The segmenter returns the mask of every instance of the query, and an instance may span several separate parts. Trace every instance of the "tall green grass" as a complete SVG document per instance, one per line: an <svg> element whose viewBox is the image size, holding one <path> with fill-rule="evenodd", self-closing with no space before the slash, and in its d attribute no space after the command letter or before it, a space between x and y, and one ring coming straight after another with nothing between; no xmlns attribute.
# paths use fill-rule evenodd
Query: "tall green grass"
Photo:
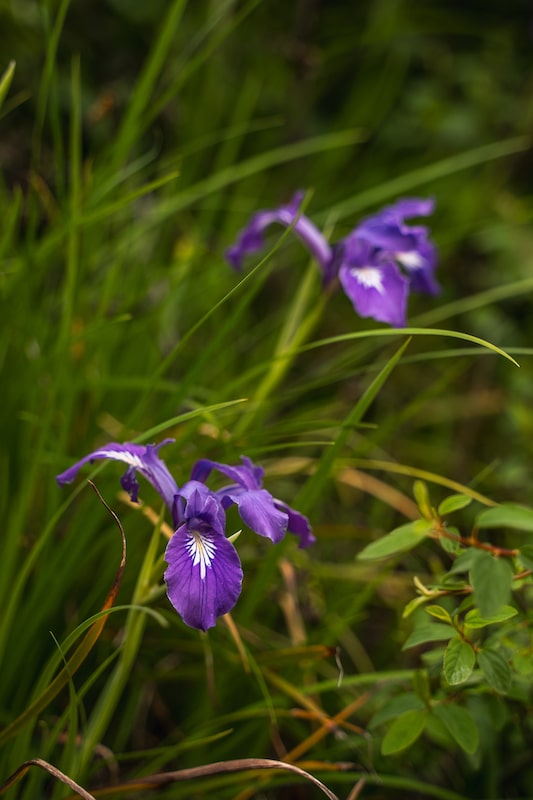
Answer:
<svg viewBox="0 0 533 800"><path fill-rule="evenodd" d="M531 778L527 686L474 705L482 738L476 754L465 755L437 725L402 757L381 755L382 728L368 728L374 712L406 693L427 667L419 655L400 651L410 626L400 613L413 594L413 576L430 581L446 560L432 545L376 566L354 560L365 545L407 520L415 479L424 476L437 503L455 486L491 499L528 503L531 459L530 375L531 203L521 177L529 158L523 109L521 18L507 19L494 3L485 30L475 30L472 14L440 4L418 7L402 2L294 6L268 0L239 3L101 3L95 12L67 1L27 4L28 16L2 9L13 44L2 41L6 70L0 89L6 147L0 186L1 400L0 502L3 524L0 575L0 782L28 759L44 758L84 787L114 793L115 782L234 758L282 758L298 747L298 762L343 797L361 780L361 797L524 797ZM121 541L116 522L82 478L68 490L57 488L55 475L104 441L157 441L175 436L165 455L179 484L200 456L233 463L243 453L266 466L268 488L309 516L319 543L304 553L288 540L276 548L244 532L237 542L246 577L232 620L203 635L186 627L172 611L161 588L164 543L160 500L147 484L141 491L150 519L119 496L117 464L87 471L125 529L127 560L114 607L99 616L120 565ZM318 273L288 232L273 232L263 253L239 276L224 263L223 251L252 212L285 199L300 186L309 190L306 208L337 240L376 206L404 194L435 195L438 204L431 226L440 248L442 298L412 302L409 329L394 332L356 318L346 297L322 291ZM164 797L282 797L289 776L246 772L168 784ZM67 797L69 789L34 769L8 792L13 798ZM531 645L524 633L522 658L531 658ZM519 38L514 62L503 59Z"/></svg>

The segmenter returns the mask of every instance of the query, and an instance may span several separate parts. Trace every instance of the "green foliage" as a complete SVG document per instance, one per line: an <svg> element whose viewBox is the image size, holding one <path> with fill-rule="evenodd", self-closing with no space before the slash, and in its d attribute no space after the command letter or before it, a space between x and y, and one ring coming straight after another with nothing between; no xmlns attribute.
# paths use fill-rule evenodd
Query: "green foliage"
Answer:
<svg viewBox="0 0 533 800"><path fill-rule="evenodd" d="M456 636L449 641L444 653L443 668L443 673L446 680L450 686L464 683L471 676L475 663L475 653L470 643L462 640L460 637Z"/></svg>
<svg viewBox="0 0 533 800"><path fill-rule="evenodd" d="M466 495L458 494L450 495L441 502L438 507L438 512L441 517L443 517L456 511L461 510L466 507L472 502L472 498Z"/></svg>
<svg viewBox="0 0 533 800"><path fill-rule="evenodd" d="M416 709L407 711L397 717L388 729L382 741L381 751L383 755L389 755L397 753L411 746L421 735L426 725L428 713L425 709L420 710Z"/></svg>
<svg viewBox="0 0 533 800"><path fill-rule="evenodd" d="M493 624L504 622L516 616L518 612L515 608L508 606L503 606L498 612L489 617L483 617L478 609L473 609L466 614L464 619L465 625L471 628L483 628Z"/></svg>
<svg viewBox="0 0 533 800"><path fill-rule="evenodd" d="M479 737L477 728L469 712L465 709L459 706L450 704L436 704L433 709L432 712L443 724L456 743L467 753L472 754L476 751L479 743Z"/></svg>
<svg viewBox="0 0 533 800"><path fill-rule="evenodd" d="M510 688L512 677L510 666L506 658L498 651L486 648L480 651L477 656L477 662L488 684L496 691L502 693L506 693Z"/></svg>
<svg viewBox="0 0 533 800"><path fill-rule="evenodd" d="M431 523L424 520L418 520L411 523L408 523L393 531L386 536L366 546L358 555L359 560L371 560L383 558L388 556L407 551L413 548L429 535L432 527Z"/></svg>
<svg viewBox="0 0 533 800"><path fill-rule="evenodd" d="M482 17L461 5L399 1L292 5L275 0L210 3L104 0L95 4L26 0L0 5L1 78L0 366L3 390L0 417L0 508L3 524L0 570L0 783L24 762L42 758L83 787L105 787L162 772L248 758L313 762L312 771L342 796L363 780L362 796L415 796L447 799L526 796L533 781L529 708L533 681L531 453L531 303L530 88L524 79L530 60L529 7L485 2ZM243 452L265 465L267 487L310 516L319 543L303 552L290 540L275 548L244 530L236 543L246 572L243 593L233 615L205 636L186 628L170 609L161 580L167 531L158 496L144 483L136 510L119 493L117 464L87 469L76 485L60 493L53 477L76 459L108 440L156 441L176 437L167 459L180 484L200 456L235 463ZM437 210L430 225L440 253L441 297L413 296L405 332L359 320L342 294L322 291L319 274L289 233L274 229L245 274L234 274L222 254L250 213L289 198L298 187L307 190L305 206L335 242L375 208L405 195L435 196ZM175 798L279 797L280 784L306 777L263 770L178 780L162 791ZM21 800L61 795L48 774L26 769L16 789ZM122 554L117 526L85 482L90 475L120 519L128 541L121 586L114 582Z"/></svg>
<svg viewBox="0 0 533 800"><path fill-rule="evenodd" d="M471 584L482 615L488 617L498 613L502 606L509 602L513 577L513 571L508 561L494 556L484 550L476 550L469 573Z"/></svg>
<svg viewBox="0 0 533 800"><path fill-rule="evenodd" d="M476 526L481 529L502 528L509 528L519 530L526 532L533 532L533 510L524 506L520 506L515 504L505 503L493 508L486 509L476 516Z"/></svg>
<svg viewBox="0 0 533 800"><path fill-rule="evenodd" d="M12 61L4 72L0 79L0 109L1 109L10 87L14 75L16 63Z"/></svg>
<svg viewBox="0 0 533 800"><path fill-rule="evenodd" d="M419 625L408 637L403 645L403 649L408 649L415 646L432 642L446 640L454 636L454 632L453 627L447 625L436 623L438 624L429 624Z"/></svg>

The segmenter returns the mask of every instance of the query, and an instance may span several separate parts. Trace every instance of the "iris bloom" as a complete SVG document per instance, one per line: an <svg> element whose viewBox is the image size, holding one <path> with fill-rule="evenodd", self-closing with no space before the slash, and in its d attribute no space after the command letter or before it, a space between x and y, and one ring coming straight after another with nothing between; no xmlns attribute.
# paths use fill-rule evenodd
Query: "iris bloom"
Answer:
<svg viewBox="0 0 533 800"><path fill-rule="evenodd" d="M436 251L425 226L406 224L406 218L430 215L435 207L432 199L405 198L365 219L346 237L331 245L319 229L303 214L298 212L304 194L300 192L295 194L290 203L274 209L260 211L253 215L246 227L241 231L235 244L226 251L226 258L235 269L240 270L246 256L255 253L264 246L264 230L274 222L291 228L309 250L321 269L325 285L337 278L360 317L370 317L397 327L405 327L408 295L410 291L436 295L441 289L435 279Z"/></svg>
<svg viewBox="0 0 533 800"><path fill-rule="evenodd" d="M179 488L158 452L163 445L174 440L167 439L157 445L120 444L111 443L89 454L57 477L60 486L70 483L84 464L100 459L119 460L128 466L120 484L135 503L138 499L139 487L137 480L137 472L151 483L160 495L171 513L174 529L165 552L165 559L168 566L164 576L169 600L187 625L204 631L216 624L216 618L233 609L241 590L243 573L236 549L225 533L226 509L235 504L244 523L255 532L276 542L280 541L288 530L300 538L300 547L307 547L315 541L307 519L281 501L276 499L262 486L263 470L244 456L241 465L231 466L207 460L199 460L193 468L191 480ZM228 486L213 492L204 482L214 468L234 482Z"/></svg>

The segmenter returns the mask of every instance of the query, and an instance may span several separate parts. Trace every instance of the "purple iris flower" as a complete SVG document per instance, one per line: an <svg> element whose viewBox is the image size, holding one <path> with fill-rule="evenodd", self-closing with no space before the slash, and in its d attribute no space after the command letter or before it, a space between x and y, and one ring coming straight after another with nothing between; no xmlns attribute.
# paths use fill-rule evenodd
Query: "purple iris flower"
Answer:
<svg viewBox="0 0 533 800"><path fill-rule="evenodd" d="M307 519L262 488L263 470L243 456L242 465L230 466L202 459L194 467L191 480L179 488L167 467L158 454L160 447L173 440L167 439L157 445L147 445L111 443L89 454L56 478L60 486L70 483L83 465L98 459L118 460L128 465L120 484L137 503L139 489L136 473L143 475L161 495L172 515L174 533L170 539L164 556L168 566L164 576L169 600L187 625L204 631L216 624L217 617L231 611L237 600L242 586L242 569L236 549L225 533L225 509L237 503L241 518L255 532L276 542L280 541L288 530L300 537L300 547L306 547L315 541ZM204 484L212 469L217 469L236 483L214 493Z"/></svg>
<svg viewBox="0 0 533 800"><path fill-rule="evenodd" d="M408 225L404 222L406 218L432 215L435 203L433 199L405 198L383 209L377 214L364 219L355 229L354 234L365 240L374 247L395 259L405 271L409 279L411 288L418 292L434 295L440 293L440 287L434 276L437 260L436 248L429 239L429 233L427 227Z"/></svg>
<svg viewBox="0 0 533 800"><path fill-rule="evenodd" d="M169 600L185 622L190 626L204 631L216 624L216 618L230 611L240 595L243 575L240 561L234 545L225 537L225 513L219 501L202 482L190 481L183 488L176 500L174 521L177 527L166 548L165 557L168 567L164 574Z"/></svg>
<svg viewBox="0 0 533 800"><path fill-rule="evenodd" d="M300 548L308 547L316 541L307 518L270 494L262 485L264 470L245 456L241 456L241 465L232 466L205 459L198 460L193 468L191 475L192 480L205 482L213 469L217 470L234 482L214 492L225 509L236 503L241 518L245 524L257 533L276 542L282 539L286 531L298 535Z"/></svg>
<svg viewBox="0 0 533 800"><path fill-rule="evenodd" d="M329 277L328 272L332 259L333 253L330 244L321 232L308 217L298 212L305 193L301 191L295 194L289 203L274 209L260 211L253 215L247 225L240 233L236 243L225 251L225 256L228 262L237 270L242 269L244 257L253 254L263 248L265 243L263 234L264 230L273 223L278 223L286 227L293 225L293 231L308 248L323 270L325 277Z"/></svg>
<svg viewBox="0 0 533 800"><path fill-rule="evenodd" d="M157 445L141 445L129 443L110 443L84 457L71 467L56 477L57 482L61 486L72 482L83 465L101 459L107 459L120 461L128 465L128 469L121 479L122 488L127 492L133 502L137 502L138 498L139 487L136 476L136 472L142 474L154 487L163 499L171 512L174 506L174 499L178 492L178 487L166 465L158 455L159 448L169 443L173 443L175 439L165 439Z"/></svg>
<svg viewBox="0 0 533 800"><path fill-rule="evenodd" d="M258 251L264 244L263 231L274 222L286 227L293 226L293 231L304 243L320 266L326 284L337 278L360 317L370 317L397 327L405 326L408 295L411 290L428 294L438 294L440 288L434 276L437 259L436 251L426 227L406 224L406 218L430 215L434 208L433 199L405 198L365 219L345 238L331 245L317 227L298 210L304 193L298 192L286 206L257 212L238 236L236 243L226 251L226 258L235 269L241 269L245 257Z"/></svg>

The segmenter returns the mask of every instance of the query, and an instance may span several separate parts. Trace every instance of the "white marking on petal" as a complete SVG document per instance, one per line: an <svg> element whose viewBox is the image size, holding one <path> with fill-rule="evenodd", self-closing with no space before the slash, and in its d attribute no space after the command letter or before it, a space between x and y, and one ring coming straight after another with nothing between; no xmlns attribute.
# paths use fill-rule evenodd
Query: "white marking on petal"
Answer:
<svg viewBox="0 0 533 800"><path fill-rule="evenodd" d="M189 556L193 561L193 566L200 565L200 578L204 581L206 574L206 568L210 568L216 551L216 545L211 541L205 538L197 531L188 531L188 539L186 546Z"/></svg>
<svg viewBox="0 0 533 800"><path fill-rule="evenodd" d="M355 267L351 268L350 273L364 288L373 288L381 294L384 294L382 275L381 271L378 268L370 266L364 267Z"/></svg>
<svg viewBox="0 0 533 800"><path fill-rule="evenodd" d="M395 258L407 269L411 269L415 270L420 268L423 266L424 260L420 254L415 250L411 251L405 252L395 254Z"/></svg>
<svg viewBox="0 0 533 800"><path fill-rule="evenodd" d="M145 464L139 456L125 451L102 450L94 453L93 457L98 457L114 459L124 462L137 469L141 470L145 468Z"/></svg>

